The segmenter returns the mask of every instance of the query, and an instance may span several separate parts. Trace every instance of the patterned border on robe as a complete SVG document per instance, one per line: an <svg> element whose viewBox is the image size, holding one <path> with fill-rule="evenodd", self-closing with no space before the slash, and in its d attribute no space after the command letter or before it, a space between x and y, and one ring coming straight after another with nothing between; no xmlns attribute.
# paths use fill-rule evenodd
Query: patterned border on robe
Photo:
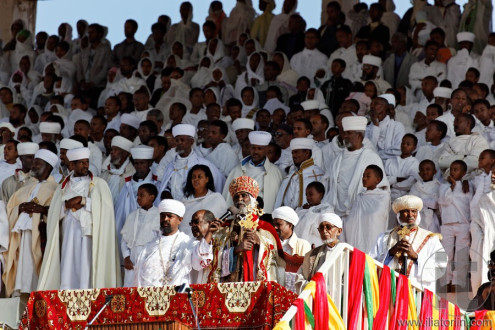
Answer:
<svg viewBox="0 0 495 330"><path fill-rule="evenodd" d="M93 324L98 325L131 324L158 322L179 322L187 326L193 327L196 323L186 294L172 294L168 296L169 306L164 313L152 315L148 312L150 300L144 290L135 288L113 288L109 289L48 291L32 292L21 322L20 329L83 329L105 303L105 298L110 295L114 296L108 305ZM230 329L235 328L271 330L298 296L274 282L251 282L249 283L235 283L190 285L193 289L193 302L198 311L199 321L202 329ZM75 312L71 308L68 312L68 304L63 302L60 297L76 297L78 293L84 292L84 311L77 311L76 314L83 312L75 321L68 315ZM237 305L235 297L229 297L225 292L226 286L235 287L238 292L243 292L242 305L232 309L232 304ZM163 288L157 288L161 293ZM239 312L240 308L245 312Z"/></svg>

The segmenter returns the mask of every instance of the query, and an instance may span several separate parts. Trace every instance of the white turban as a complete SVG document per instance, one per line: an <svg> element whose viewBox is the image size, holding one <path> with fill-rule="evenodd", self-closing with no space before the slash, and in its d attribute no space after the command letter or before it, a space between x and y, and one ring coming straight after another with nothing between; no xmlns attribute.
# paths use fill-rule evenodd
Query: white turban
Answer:
<svg viewBox="0 0 495 330"><path fill-rule="evenodd" d="M193 125L187 124L178 124L172 128L172 135L175 137L180 135L184 135L189 136L194 138L196 133L196 129Z"/></svg>
<svg viewBox="0 0 495 330"><path fill-rule="evenodd" d="M318 225L319 225L324 222L327 222L341 229L342 229L342 222L341 218L337 215L333 213L322 213L319 217L318 221Z"/></svg>
<svg viewBox="0 0 495 330"><path fill-rule="evenodd" d="M185 213L185 208L184 204L179 201L171 199L164 199L159 203L158 207L159 213L165 213L163 212L175 214L180 217L183 217Z"/></svg>
<svg viewBox="0 0 495 330"><path fill-rule="evenodd" d="M388 104L393 106L395 109L396 104L396 100L394 95L389 93L385 93L378 96L379 97L384 99L387 100Z"/></svg>
<svg viewBox="0 0 495 330"><path fill-rule="evenodd" d="M128 113L121 115L121 123L132 127L136 129L138 129L141 122L141 120L135 116L130 114L126 114Z"/></svg>
<svg viewBox="0 0 495 330"><path fill-rule="evenodd" d="M382 63L382 62L381 58L373 55L364 55L362 60L363 64L367 64L372 65L377 67L381 67Z"/></svg>
<svg viewBox="0 0 495 330"><path fill-rule="evenodd" d="M38 158L41 159L50 165L51 165L53 169L57 165L59 158L57 155L50 151L46 149L41 149L37 151L34 158Z"/></svg>
<svg viewBox="0 0 495 330"><path fill-rule="evenodd" d="M268 146L273 136L269 133L264 131L251 131L248 136L249 140L252 145L267 146Z"/></svg>
<svg viewBox="0 0 495 330"><path fill-rule="evenodd" d="M349 116L347 117L342 118L342 122L343 130L346 131L366 131L367 121L366 117L360 116Z"/></svg>
<svg viewBox="0 0 495 330"><path fill-rule="evenodd" d="M296 212L290 207L286 206L283 206L273 210L272 214L272 218L275 219L281 219L290 223L294 225L295 226L299 223L299 218Z"/></svg>
<svg viewBox="0 0 495 330"><path fill-rule="evenodd" d="M471 32L459 32L456 37L457 37L457 42L459 43L464 41L468 41L469 42L474 43L475 38L475 34Z"/></svg>
<svg viewBox="0 0 495 330"><path fill-rule="evenodd" d="M60 123L56 122L41 122L39 128L40 126L40 133L56 134L60 134L61 130L61 126Z"/></svg>
<svg viewBox="0 0 495 330"><path fill-rule="evenodd" d="M232 124L232 129L235 131L242 129L247 129L254 130L255 126L255 122L251 119L247 118L239 118L235 120L234 120Z"/></svg>
<svg viewBox="0 0 495 330"><path fill-rule="evenodd" d="M22 143L19 143L17 146L18 155L20 156L27 155L32 155L36 154L39 149L39 145L35 143L31 142L26 142Z"/></svg>
<svg viewBox="0 0 495 330"><path fill-rule="evenodd" d="M90 155L90 151L89 148L84 147L82 148L69 149L66 155L69 161L75 161L83 159L89 159Z"/></svg>
<svg viewBox="0 0 495 330"><path fill-rule="evenodd" d="M423 203L422 199L416 196L412 195L405 195L403 196L398 198L393 202L392 206L393 212L398 213L403 210L414 209L418 210L419 213L421 211L423 207Z"/></svg>
<svg viewBox="0 0 495 330"><path fill-rule="evenodd" d="M141 146L135 147L130 149L130 152L134 160L139 159L147 160L151 160L153 157L154 148L142 145Z"/></svg>
<svg viewBox="0 0 495 330"><path fill-rule="evenodd" d="M130 151L133 146L133 142L121 136L114 136L111 143L111 146L114 147L114 146L122 149L128 152L130 152Z"/></svg>
<svg viewBox="0 0 495 330"><path fill-rule="evenodd" d="M61 140L60 145L60 149L68 149L66 150L77 148L82 148L85 146L80 142L69 138L65 138Z"/></svg>
<svg viewBox="0 0 495 330"><path fill-rule="evenodd" d="M10 129L8 130L12 133L15 133L16 131L16 130L12 124L8 122L4 122L0 123L0 128L5 128Z"/></svg>
<svg viewBox="0 0 495 330"><path fill-rule="evenodd" d="M450 99L453 91L451 88L443 87L436 87L433 91L433 92L434 97L437 97Z"/></svg>
<svg viewBox="0 0 495 330"><path fill-rule="evenodd" d="M291 150L312 150L312 149L314 146L314 141L313 139L305 138L295 138L290 141L290 146Z"/></svg>

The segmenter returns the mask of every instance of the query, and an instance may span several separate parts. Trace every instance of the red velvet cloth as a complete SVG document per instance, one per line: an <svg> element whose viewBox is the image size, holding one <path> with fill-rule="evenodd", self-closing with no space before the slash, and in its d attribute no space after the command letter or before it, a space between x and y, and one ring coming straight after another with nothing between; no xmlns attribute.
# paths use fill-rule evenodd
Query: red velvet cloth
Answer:
<svg viewBox="0 0 495 330"><path fill-rule="evenodd" d="M84 329L105 303L105 298L110 295L114 296L110 304L99 316L93 325L110 324L127 324L166 321L178 321L189 326L196 325L187 294L176 294L168 296L170 300L168 310L162 316L151 316L146 309L146 298L141 297L136 288L110 288L90 291L97 293L94 300L88 300L90 311L87 317L81 321L72 321L66 312L70 309L69 303L64 303L60 298L61 293L72 291L44 291L32 292L20 325L20 329ZM227 299L232 304L239 306L246 302L241 298L247 295L234 295L220 291L217 284L190 285L194 289L193 300L198 309L199 322L202 328L240 328L247 329L262 328L267 330L272 329L298 296L274 282L260 282L259 288L247 296L251 298L244 312L230 312L226 305ZM231 283L237 289L245 285L254 283ZM163 306L157 302L151 306Z"/></svg>
<svg viewBox="0 0 495 330"><path fill-rule="evenodd" d="M409 295L408 278L404 275L400 274L397 286L397 294L395 308L389 327L389 329L407 330L407 326L408 314ZM401 321L399 325L399 320Z"/></svg>
<svg viewBox="0 0 495 330"><path fill-rule="evenodd" d="M365 254L361 251L357 249L354 249L350 266L349 287L348 314L348 329L356 329L358 322L359 312L362 307L361 301L363 288L364 271L365 263L366 263Z"/></svg>
<svg viewBox="0 0 495 330"><path fill-rule="evenodd" d="M423 295L421 308L420 315L420 322L421 320L419 327L420 330L429 330L431 329L431 325L433 314L433 293L427 289L425 289Z"/></svg>
<svg viewBox="0 0 495 330"><path fill-rule="evenodd" d="M297 298L293 303L293 305L297 307L297 311L294 321L295 319L295 330L305 330L305 315L304 304L304 300L300 298Z"/></svg>

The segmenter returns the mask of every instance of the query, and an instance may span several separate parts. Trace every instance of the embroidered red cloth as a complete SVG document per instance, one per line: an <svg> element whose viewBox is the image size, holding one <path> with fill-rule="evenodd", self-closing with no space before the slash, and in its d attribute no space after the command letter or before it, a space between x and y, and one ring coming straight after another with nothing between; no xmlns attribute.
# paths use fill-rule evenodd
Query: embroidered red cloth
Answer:
<svg viewBox="0 0 495 330"><path fill-rule="evenodd" d="M32 292L21 322L20 329L83 329L95 316L104 304L107 296L113 296L109 304L92 325L113 324L129 324L165 321L177 321L192 327L196 325L187 294L176 294L173 287L165 287L129 288L117 288L86 290L40 291ZM247 283L232 283L192 285L193 291L192 297L202 329L230 329L234 328L255 329L272 329L298 296L274 282L249 282Z"/></svg>

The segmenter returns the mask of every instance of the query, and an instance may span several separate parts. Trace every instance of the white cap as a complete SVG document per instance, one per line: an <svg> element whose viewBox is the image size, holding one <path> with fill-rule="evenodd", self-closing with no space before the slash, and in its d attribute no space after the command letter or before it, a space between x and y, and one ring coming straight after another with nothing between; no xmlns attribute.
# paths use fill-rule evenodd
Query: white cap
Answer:
<svg viewBox="0 0 495 330"><path fill-rule="evenodd" d="M295 138L290 141L290 146L291 150L302 150L300 149L307 150L312 150L312 149L314 146L314 140L309 138Z"/></svg>
<svg viewBox="0 0 495 330"><path fill-rule="evenodd" d="M130 149L130 152L134 160L139 159L147 160L151 160L153 157L154 148L148 146L142 145L138 146Z"/></svg>
<svg viewBox="0 0 495 330"><path fill-rule="evenodd" d="M341 218L337 215L333 213L322 213L319 217L318 221L318 225L319 225L324 222L327 222L341 229L342 229L342 222Z"/></svg>
<svg viewBox="0 0 495 330"><path fill-rule="evenodd" d="M90 151L89 148L84 147L82 148L77 148L68 150L66 155L69 161L75 161L83 159L89 159L90 155Z"/></svg>
<svg viewBox="0 0 495 330"><path fill-rule="evenodd" d="M264 131L253 131L248 134L248 136L249 140L252 145L267 146L268 146L273 136L269 133Z"/></svg>
<svg viewBox="0 0 495 330"><path fill-rule="evenodd" d="M272 218L275 219L281 219L290 223L294 225L295 226L299 223L299 218L296 212L290 207L286 206L283 206L273 210L272 214Z"/></svg>
<svg viewBox="0 0 495 330"><path fill-rule="evenodd" d="M60 145L60 149L68 149L66 150L77 148L81 148L85 146L80 142L69 138L65 138L61 140Z"/></svg>
<svg viewBox="0 0 495 330"><path fill-rule="evenodd" d="M139 125L140 125L141 121L140 119L133 115L125 113L121 117L121 124L125 124L132 127L136 129L139 129Z"/></svg>
<svg viewBox="0 0 495 330"><path fill-rule="evenodd" d="M184 204L176 200L170 199L164 199L159 203L158 207L159 213L163 213L165 212L175 214L180 217L183 217L185 213L185 208Z"/></svg>
<svg viewBox="0 0 495 330"><path fill-rule="evenodd" d="M450 99L453 91L451 88L443 87L436 87L433 91L433 92L434 97L437 97Z"/></svg>
<svg viewBox="0 0 495 330"><path fill-rule="evenodd" d="M172 128L172 135L175 137L180 135L184 135L189 136L194 138L196 133L196 129L193 125L187 124L178 124Z"/></svg>
<svg viewBox="0 0 495 330"><path fill-rule="evenodd" d="M22 142L24 143L19 143L17 146L18 155L20 156L25 155L32 155L36 154L39 149L39 145L35 143L31 142Z"/></svg>
<svg viewBox="0 0 495 330"><path fill-rule="evenodd" d="M121 136L114 136L111 143L111 147L115 147L114 146L122 149L128 152L130 152L130 151L134 144L133 143L133 142Z"/></svg>
<svg viewBox="0 0 495 330"><path fill-rule="evenodd" d="M58 155L46 149L40 149L35 153L35 157L33 158L38 158L43 160L54 168L57 164L59 160L59 159Z"/></svg>
<svg viewBox="0 0 495 330"><path fill-rule="evenodd" d="M350 116L342 118L342 126L344 131L366 131L367 121L366 117L360 116Z"/></svg>
<svg viewBox="0 0 495 330"><path fill-rule="evenodd" d="M60 134L61 130L61 126L60 123L56 122L41 122L39 128L40 126L40 133L56 134Z"/></svg>
<svg viewBox="0 0 495 330"><path fill-rule="evenodd" d="M377 67L381 67L382 63L381 57L380 59L379 57L372 55L364 55L362 60L363 64L367 64L372 65Z"/></svg>
<svg viewBox="0 0 495 330"><path fill-rule="evenodd" d="M308 100L303 102L302 101L301 106L302 106L304 110L319 110L320 108L320 102L316 100Z"/></svg>
<svg viewBox="0 0 495 330"><path fill-rule="evenodd" d="M457 42L459 43L464 41L468 41L469 42L474 43L475 38L475 34L471 32L458 32L456 38L457 36Z"/></svg>
<svg viewBox="0 0 495 330"><path fill-rule="evenodd" d="M255 126L255 122L251 119L247 118L239 118L235 120L234 120L232 124L232 128L234 131L234 132L241 129L247 129L254 130Z"/></svg>
<svg viewBox="0 0 495 330"><path fill-rule="evenodd" d="M389 93L385 93L378 96L379 97L384 99L387 100L388 104L394 107L395 109L396 104L396 100L394 95Z"/></svg>
<svg viewBox="0 0 495 330"><path fill-rule="evenodd" d="M4 127L8 129L9 129L10 132L15 133L16 131L16 130L12 124L8 122L3 122L1 123L0 124L0 128L4 128Z"/></svg>

